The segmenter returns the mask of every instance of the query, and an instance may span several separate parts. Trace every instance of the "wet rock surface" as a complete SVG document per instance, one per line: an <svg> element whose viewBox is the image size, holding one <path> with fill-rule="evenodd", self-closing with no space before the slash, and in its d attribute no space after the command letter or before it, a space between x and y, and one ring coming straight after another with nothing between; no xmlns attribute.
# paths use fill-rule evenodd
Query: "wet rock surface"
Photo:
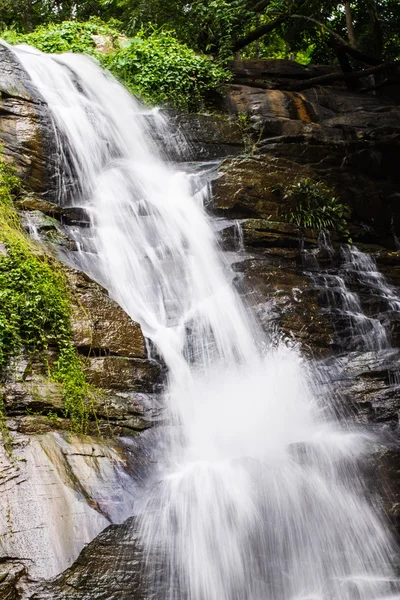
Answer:
<svg viewBox="0 0 400 600"><path fill-rule="evenodd" d="M147 355L144 337L139 324L134 322L122 309L117 303L110 298L107 291L81 271L65 268L69 287L75 301L73 305L72 325L73 329L73 343L81 352L85 352L89 355L99 353L142 359L146 359Z"/></svg>
<svg viewBox="0 0 400 600"><path fill-rule="evenodd" d="M46 106L43 100L34 88L27 74L17 61L10 49L0 43L0 90L1 94L0 105L0 139L5 157L10 160L25 183L34 191L49 197L54 197L54 175L57 158L54 139L54 128Z"/></svg>
<svg viewBox="0 0 400 600"><path fill-rule="evenodd" d="M93 598L101 600L147 600L150 596L145 588L143 572L143 556L137 536L135 521L131 518L121 525L114 525L107 528L91 543L85 548L73 566L59 577L49 582L43 584L39 582L28 587L28 594L24 597L39 600L59 600L63 599L82 600Z"/></svg>
<svg viewBox="0 0 400 600"><path fill-rule="evenodd" d="M68 433L50 433L33 437L13 432L13 457L2 454L0 460L0 482L3 506L7 508L0 514L0 526L3 557L12 557L15 562L23 565L34 579L53 577L72 564L84 546L111 523L121 523L132 514L134 503L140 491L140 481L147 469L146 454L141 446L141 438L100 439L88 436L75 436Z"/></svg>
<svg viewBox="0 0 400 600"><path fill-rule="evenodd" d="M243 130L236 118L220 114L188 114L166 111L169 121L170 134L180 145L182 154L177 156L172 144L165 150L170 153L170 158L177 160L188 160L199 161L220 159L224 157L239 155L245 150L245 141L243 137Z"/></svg>

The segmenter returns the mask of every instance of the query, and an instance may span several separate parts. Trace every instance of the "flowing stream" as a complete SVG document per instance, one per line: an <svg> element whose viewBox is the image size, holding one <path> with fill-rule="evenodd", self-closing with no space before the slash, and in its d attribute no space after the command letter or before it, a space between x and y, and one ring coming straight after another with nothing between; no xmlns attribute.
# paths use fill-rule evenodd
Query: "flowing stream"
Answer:
<svg viewBox="0 0 400 600"><path fill-rule="evenodd" d="M201 176L168 163L158 150L156 140L168 135L168 125L156 111L148 112L90 58L69 54L51 57L24 46L13 50L47 103L52 114L62 165L59 181L59 201L85 207L91 222L86 251L79 252L80 267L104 283L117 301L137 321L162 356L168 368L165 396L169 425L160 430L157 466L137 507L140 532L148 560L153 597L166 600L372 600L400 598L391 564L394 548L381 518L367 498L357 468L370 442L368 435L341 428L329 410L316 401L315 384L311 369L296 347L291 347L276 334L265 336L234 290L210 220L203 207L208 191Z"/></svg>

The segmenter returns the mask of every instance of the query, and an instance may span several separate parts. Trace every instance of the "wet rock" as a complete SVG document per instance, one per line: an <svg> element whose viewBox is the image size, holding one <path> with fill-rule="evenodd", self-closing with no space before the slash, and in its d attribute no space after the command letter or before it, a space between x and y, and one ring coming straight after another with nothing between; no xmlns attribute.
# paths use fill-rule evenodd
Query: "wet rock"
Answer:
<svg viewBox="0 0 400 600"><path fill-rule="evenodd" d="M65 267L68 285L72 295L73 311L72 315L73 337L73 343L81 352L88 355L99 354L111 354L123 357L143 359L147 356L144 337L139 324L132 321L119 305L109 297L107 291L82 272Z"/></svg>
<svg viewBox="0 0 400 600"><path fill-rule="evenodd" d="M20 600L21 598L19 589L18 589L21 579L24 579L27 572L26 565L29 565L30 561L22 559L20 560L10 557L2 557L0 560L0 600Z"/></svg>
<svg viewBox="0 0 400 600"><path fill-rule="evenodd" d="M0 458L0 483L2 498L0 510L0 533L2 540L2 557L0 561L0 573L8 572L0 585L0 598L7 598L2 593L5 585L12 580L9 567L6 563L7 557L13 557L21 575L21 565L27 569L31 578L53 577L71 565L83 547L111 523L121 523L132 514L134 502L140 491L140 481L147 467L140 437L130 440L102 440L98 438L73 436L69 434L51 433L43 436L29 437L14 433L13 460L2 454Z"/></svg>
<svg viewBox="0 0 400 600"><path fill-rule="evenodd" d="M343 414L351 414L359 423L371 425L376 424L390 430L398 429L400 410L400 391L398 366L400 357L400 349L389 349L376 352L354 352L335 358L330 359L327 364L330 380L334 382L334 387L336 391L339 412Z"/></svg>
<svg viewBox="0 0 400 600"><path fill-rule="evenodd" d="M241 218L252 217L276 221L280 221L282 216L286 209L282 196L282 188L289 183L293 182L299 174L299 167L293 162L277 159L272 156L264 157L258 156L256 157L240 157L226 160L222 163L219 173L219 177L213 182L213 200L212 209L218 214L231 218ZM311 176L313 171L305 169L304 176Z"/></svg>
<svg viewBox="0 0 400 600"><path fill-rule="evenodd" d="M143 359L111 356L90 358L86 362L85 372L89 382L95 386L109 390L112 389L125 391L152 392L160 381L160 368L158 364L153 361Z"/></svg>
<svg viewBox="0 0 400 600"><path fill-rule="evenodd" d="M70 250L76 250L76 243L68 237L62 229L57 220L53 217L45 214L38 210L29 211L29 212L23 212L21 220L24 227L29 234L35 239L39 238L51 245L56 244L57 246L64 247Z"/></svg>
<svg viewBox="0 0 400 600"><path fill-rule="evenodd" d="M171 147L172 157L176 160L189 160L198 161L220 159L224 157L237 155L243 152L245 148L242 128L236 119L216 114L195 114L175 113L168 110L167 115L171 118L169 125L171 136L179 140L183 152L181 156L177 156Z"/></svg>
<svg viewBox="0 0 400 600"><path fill-rule="evenodd" d="M261 324L268 333L275 327L289 339L301 345L304 352L311 356L322 356L330 353L334 347L334 341L333 328L329 318L321 312L318 293L311 280L303 271L301 265L297 263L298 251L284 248L272 248L254 254L233 265L236 276L235 280L239 290L256 313Z"/></svg>
<svg viewBox="0 0 400 600"><path fill-rule="evenodd" d="M373 454L369 457L368 466L370 477L371 485L381 499L381 503L385 514L389 519L394 535L399 539L400 525L400 453L398 444L389 443L378 446Z"/></svg>
<svg viewBox="0 0 400 600"><path fill-rule="evenodd" d="M246 246L257 247L292 248L299 249L300 241L304 245L316 247L318 236L318 232L314 232L314 237L304 237L301 233L296 225L290 223L261 219L248 219L244 222L243 229L243 239ZM307 230L311 236L313 230Z"/></svg>
<svg viewBox="0 0 400 600"><path fill-rule="evenodd" d="M3 147L4 156L14 165L18 173L30 189L36 192L51 197L55 191L53 178L57 154L55 149L54 130L50 116L45 103L34 88L29 77L14 56L12 51L0 43L0 141Z"/></svg>
<svg viewBox="0 0 400 600"><path fill-rule="evenodd" d="M239 61L234 63L236 82L239 76L247 78L249 85L235 83L229 87L226 97L226 111L246 116L246 134L251 139L254 158L242 164L236 159L222 166L220 179L215 182L216 208L232 212L236 218L254 217L278 220L275 205L279 200L275 187L308 177L325 181L333 189L336 196L352 210L351 220L354 227L354 240L366 243L375 243L394 248L393 233L400 233L400 206L396 195L400 181L397 166L400 160L400 107L389 100L372 95L354 93L340 87L316 88L298 92L289 91L292 80L309 78L318 68L306 68L287 61L281 64L285 74L279 75L279 60L274 66L272 61ZM264 87L256 87L255 74L264 77ZM263 160L258 154L265 155Z"/></svg>
<svg viewBox="0 0 400 600"><path fill-rule="evenodd" d="M61 211L61 217L62 221L70 225L77 225L83 227L88 227L90 223L90 218L87 212L84 208L80 207L73 207L63 207Z"/></svg>
<svg viewBox="0 0 400 600"><path fill-rule="evenodd" d="M58 205L52 202L50 202L32 194L31 194L15 202L16 208L22 211L39 211L45 215L52 216L60 215L62 212L62 208Z"/></svg>
<svg viewBox="0 0 400 600"><path fill-rule="evenodd" d="M134 519L130 518L121 525L113 525L104 530L97 538L84 549L74 564L60 576L52 581L30 585L30 592L34 598L38 600L133 600L146 600L150 598L143 573L143 555L138 539Z"/></svg>
<svg viewBox="0 0 400 600"><path fill-rule="evenodd" d="M15 415L36 412L46 413L49 411L62 412L64 406L63 395L63 390L61 385L41 376L37 376L28 381L4 384L2 388L2 395L6 410L8 415Z"/></svg>

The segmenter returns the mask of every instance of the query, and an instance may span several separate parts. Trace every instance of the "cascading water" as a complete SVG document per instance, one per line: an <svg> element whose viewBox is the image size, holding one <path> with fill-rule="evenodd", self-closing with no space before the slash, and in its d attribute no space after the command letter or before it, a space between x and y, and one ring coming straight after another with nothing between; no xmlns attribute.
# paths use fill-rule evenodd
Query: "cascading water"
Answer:
<svg viewBox="0 0 400 600"><path fill-rule="evenodd" d="M355 287L364 289L368 298L388 309L391 317L395 314L400 312L400 302L397 290L387 282L385 278L378 270L374 259L353 246L341 247L340 266L335 265L335 251L331 244L329 237L324 233L320 238L317 252L329 257L328 267L321 269L314 251L303 251L305 266L315 285L320 292L325 309L330 315L337 331L338 341L344 348L362 351L379 351L389 349L391 345L389 332L385 322L387 315L381 314L370 316L365 313L359 294L351 289Z"/></svg>
<svg viewBox="0 0 400 600"><path fill-rule="evenodd" d="M91 218L91 253L80 253L81 266L102 280L119 303L137 321L161 353L169 369L165 395L170 425L159 432L163 442L158 453L158 465L138 507L140 531L151 571L160 574L151 578L155 597L165 600L369 600L400 598L399 589L390 566L393 548L382 522L365 498L356 466L368 443L368 436L341 430L328 410L316 403L311 370L298 352L272 335L267 340L232 288L211 225L202 206L206 192L194 174L189 175L163 162L152 141L152 131L161 117L153 113L151 126L143 108L115 81L88 58L75 55L47 56L23 46L14 51L48 104L53 117L61 157L68 157L75 184L72 189L74 203L85 207ZM60 180L60 202L68 190Z"/></svg>

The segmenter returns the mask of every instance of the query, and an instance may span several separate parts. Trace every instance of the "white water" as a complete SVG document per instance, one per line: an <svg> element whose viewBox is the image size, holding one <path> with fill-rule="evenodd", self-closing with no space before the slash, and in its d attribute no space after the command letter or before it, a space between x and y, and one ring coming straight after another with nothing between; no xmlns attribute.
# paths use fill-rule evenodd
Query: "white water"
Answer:
<svg viewBox="0 0 400 600"><path fill-rule="evenodd" d="M145 119L143 108L89 59L71 54L52 58L22 47L15 52L51 108L62 156L69 156L77 182L75 204L83 204L90 214L95 252L82 257L82 266L99 277L158 348L170 370L165 395L170 425L161 432L164 444L158 454L158 466L138 509L140 529L147 552L152 578L156 598L167 600L370 600L400 597L389 563L393 549L380 519L365 499L356 466L368 443L367 436L343 431L314 399L312 373L296 349L261 334L252 316L231 288L210 222L203 208L206 190L198 190L197 179L164 163L152 142L152 127L165 132L165 125L157 113ZM68 188L60 180L60 201Z"/></svg>
<svg viewBox="0 0 400 600"><path fill-rule="evenodd" d="M343 249L345 263L342 268L347 274L355 276L359 282L368 288L371 293L383 299L387 303L389 310L400 312L400 301L398 291L386 281L385 277L379 272L376 263L372 257L362 252L354 246L347 248Z"/></svg>
<svg viewBox="0 0 400 600"><path fill-rule="evenodd" d="M364 313L359 296L356 292L350 291L343 276L325 273L321 274L317 277L320 286L323 287L327 302L338 318L345 319L347 326L346 337L350 336L349 343L353 349L372 351L377 351L391 347L387 331L378 318L368 316Z"/></svg>
<svg viewBox="0 0 400 600"><path fill-rule="evenodd" d="M394 286L390 285L378 269L374 259L354 246L344 246L341 250L343 262L338 270L334 265L333 259L335 252L327 235L322 235L319 244L319 249L329 256L332 264L325 270L320 269L315 255L309 252L306 255L306 260L312 269L310 275L321 292L327 308L339 330L339 334L345 347L362 351L378 351L391 348L390 335L388 325L391 318L400 312L400 301L399 292ZM359 294L349 288L354 285L363 289L366 297L373 300L386 309L386 313L369 316L365 313ZM332 266L336 272L332 274Z"/></svg>

